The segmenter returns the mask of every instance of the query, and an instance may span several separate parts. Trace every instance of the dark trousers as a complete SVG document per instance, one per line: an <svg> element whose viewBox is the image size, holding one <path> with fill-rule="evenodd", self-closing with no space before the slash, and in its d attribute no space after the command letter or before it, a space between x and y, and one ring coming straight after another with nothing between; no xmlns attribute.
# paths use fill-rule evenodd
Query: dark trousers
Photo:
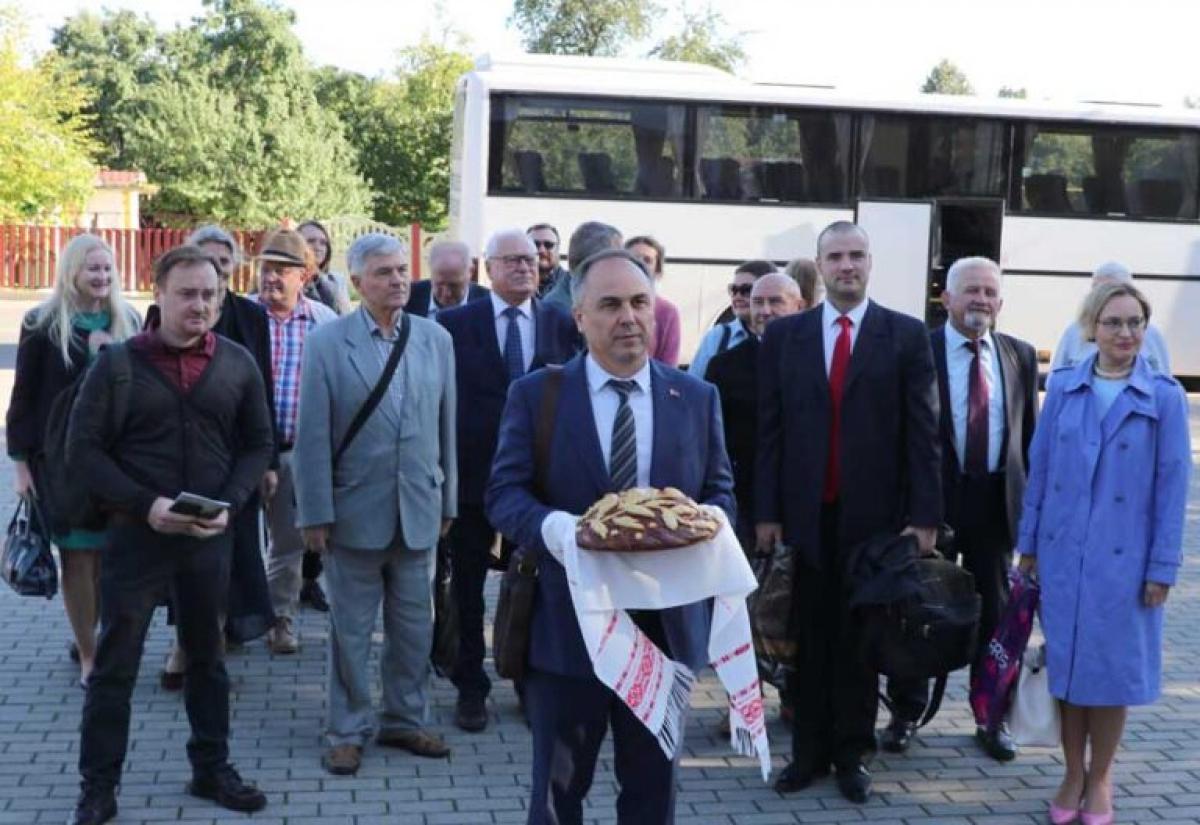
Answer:
<svg viewBox="0 0 1200 825"><path fill-rule="evenodd" d="M674 813L676 792L673 762L667 759L654 737L611 690L594 677L576 678L530 670L524 680L526 706L533 737L532 791L527 825L580 825L583 821L583 802L592 784L598 754L609 726L613 732L614 768L619 787L616 803L618 825L671 825L675 820Z"/></svg>
<svg viewBox="0 0 1200 825"><path fill-rule="evenodd" d="M801 565L797 570L796 601L799 650L796 671L791 680L794 710L793 759L804 770L818 770L831 765L852 765L874 753L878 680L861 655L860 626L849 610L844 584L844 551L840 548L837 504L822 506L820 528L822 566L818 571Z"/></svg>
<svg viewBox="0 0 1200 825"><path fill-rule="evenodd" d="M447 537L449 541L454 595L459 618L459 644L457 656L451 679L460 694L481 697L486 697L490 690L490 681L483 667L486 650L484 635L484 587L489 567L489 558L496 532L487 520L481 507L460 506L459 516L455 519Z"/></svg>
<svg viewBox="0 0 1200 825"><path fill-rule="evenodd" d="M318 579L323 571L323 562L320 553L308 550L305 550L302 561L302 577L305 582L312 581Z"/></svg>
<svg viewBox="0 0 1200 825"><path fill-rule="evenodd" d="M954 548L960 563L974 576L976 590L981 597L981 613L976 657L971 666L971 678L975 678L985 650L994 632L1009 595L1008 573L1012 560L1012 546L1007 522L1005 476L1002 472L982 477L958 476L959 505L957 513L950 514L955 536ZM929 693L929 683L923 679L912 682L888 680L887 692L896 716L907 721L917 721L925 708Z"/></svg>
<svg viewBox="0 0 1200 825"><path fill-rule="evenodd" d="M263 557L262 526L260 522L261 502L256 493L236 515L230 528L233 538L233 545L225 633L233 642L244 643L264 635L275 621Z"/></svg>
<svg viewBox="0 0 1200 825"><path fill-rule="evenodd" d="M228 533L208 541L160 535L144 524L112 526L101 566L102 620L95 665L89 681L82 717L79 768L85 782L111 786L119 783L128 743L132 693L136 682L145 638L155 608L168 596L175 607L180 639L187 658L183 697L192 732L186 750L195 774L205 775L228 760L229 710L229 682L222 655L219 619L228 586L232 540Z"/></svg>

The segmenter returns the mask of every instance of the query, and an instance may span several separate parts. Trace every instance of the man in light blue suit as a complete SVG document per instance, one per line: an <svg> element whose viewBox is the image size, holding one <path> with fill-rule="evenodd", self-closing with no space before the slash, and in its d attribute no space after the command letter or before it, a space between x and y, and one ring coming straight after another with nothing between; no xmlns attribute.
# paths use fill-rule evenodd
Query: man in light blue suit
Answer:
<svg viewBox="0 0 1200 825"><path fill-rule="evenodd" d="M315 331L304 349L295 459L298 520L307 547L324 554L331 609L328 741L324 764L332 774L354 774L373 729L368 668L372 633L382 600L384 620L384 644L381 663L383 706L375 742L429 757L446 757L450 748L424 728L432 630L431 587L435 546L457 512L455 365L450 335L436 323L403 313L409 290L406 248L389 235L371 234L358 239L348 251L349 270L363 303L359 310ZM343 443L364 404L384 376L395 346L405 348L378 404L352 439Z"/></svg>
<svg viewBox="0 0 1200 825"><path fill-rule="evenodd" d="M653 282L638 260L623 250L604 250L581 264L572 286L575 319L589 350L565 364L543 494L534 491L534 433L548 370L540 370L513 383L502 419L499 441L486 496L487 517L506 536L537 553L539 572L524 696L534 739L532 794L529 817L530 825L574 825L582 821L582 805L590 786L599 750L609 725L613 729L619 824L674 822L674 764L664 756L654 736L596 676L581 635L563 567L546 548L541 531L544 520L556 510L578 515L606 493L634 486L676 487L697 501L723 508L734 521L733 486L716 389L702 380L648 359L649 343L653 338ZM633 612L634 622L670 657L694 670L706 665L712 602L708 600L676 608Z"/></svg>

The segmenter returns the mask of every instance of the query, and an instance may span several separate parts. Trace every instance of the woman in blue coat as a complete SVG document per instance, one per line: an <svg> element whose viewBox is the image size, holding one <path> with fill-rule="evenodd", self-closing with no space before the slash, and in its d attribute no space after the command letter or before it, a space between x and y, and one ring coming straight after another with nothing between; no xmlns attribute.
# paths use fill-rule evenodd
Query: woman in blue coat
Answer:
<svg viewBox="0 0 1200 825"><path fill-rule="evenodd" d="M1111 765L1124 728L1127 706L1152 703L1160 693L1163 605L1179 569L1191 459L1186 395L1174 379L1157 374L1138 354L1151 310L1146 298L1131 284L1115 283L1098 287L1084 300L1079 325L1098 346L1097 353L1080 364L1056 371L1031 447L1030 467L1017 548L1022 569L1037 572L1042 588L1041 619L1046 640L1051 693L1060 701L1066 774L1050 808L1051 821L1060 825L1082 818L1084 825L1112 823ZM1084 765L1089 744L1092 761Z"/></svg>

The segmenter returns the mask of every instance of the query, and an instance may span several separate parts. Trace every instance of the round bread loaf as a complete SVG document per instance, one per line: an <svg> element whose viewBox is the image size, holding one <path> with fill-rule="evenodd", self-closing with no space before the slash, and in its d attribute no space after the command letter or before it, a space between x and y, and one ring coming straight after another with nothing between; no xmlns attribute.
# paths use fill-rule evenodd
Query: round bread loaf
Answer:
<svg viewBox="0 0 1200 825"><path fill-rule="evenodd" d="M663 489L651 488L632 488L619 493L607 494L589 508L579 520L576 532L576 541L579 547L599 551L622 552L637 552L684 547L712 539L719 530L719 522L678 489L668 487Z"/></svg>

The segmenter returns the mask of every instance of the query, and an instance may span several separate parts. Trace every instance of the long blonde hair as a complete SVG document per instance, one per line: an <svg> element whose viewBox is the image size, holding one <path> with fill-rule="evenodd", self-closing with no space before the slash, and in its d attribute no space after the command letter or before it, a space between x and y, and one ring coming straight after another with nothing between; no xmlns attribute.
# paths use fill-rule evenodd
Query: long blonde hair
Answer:
<svg viewBox="0 0 1200 825"><path fill-rule="evenodd" d="M31 328L45 328L50 339L60 350L65 364L70 368L73 316L79 312L82 300L75 280L85 265L87 255L98 249L105 251L113 261L115 271L116 261L112 248L97 235L84 233L71 239L62 250L58 258L52 296L35 309L25 323ZM110 315L109 333L116 342L124 340L139 332L140 320L136 310L122 297L119 277L114 270L111 287L104 308Z"/></svg>

